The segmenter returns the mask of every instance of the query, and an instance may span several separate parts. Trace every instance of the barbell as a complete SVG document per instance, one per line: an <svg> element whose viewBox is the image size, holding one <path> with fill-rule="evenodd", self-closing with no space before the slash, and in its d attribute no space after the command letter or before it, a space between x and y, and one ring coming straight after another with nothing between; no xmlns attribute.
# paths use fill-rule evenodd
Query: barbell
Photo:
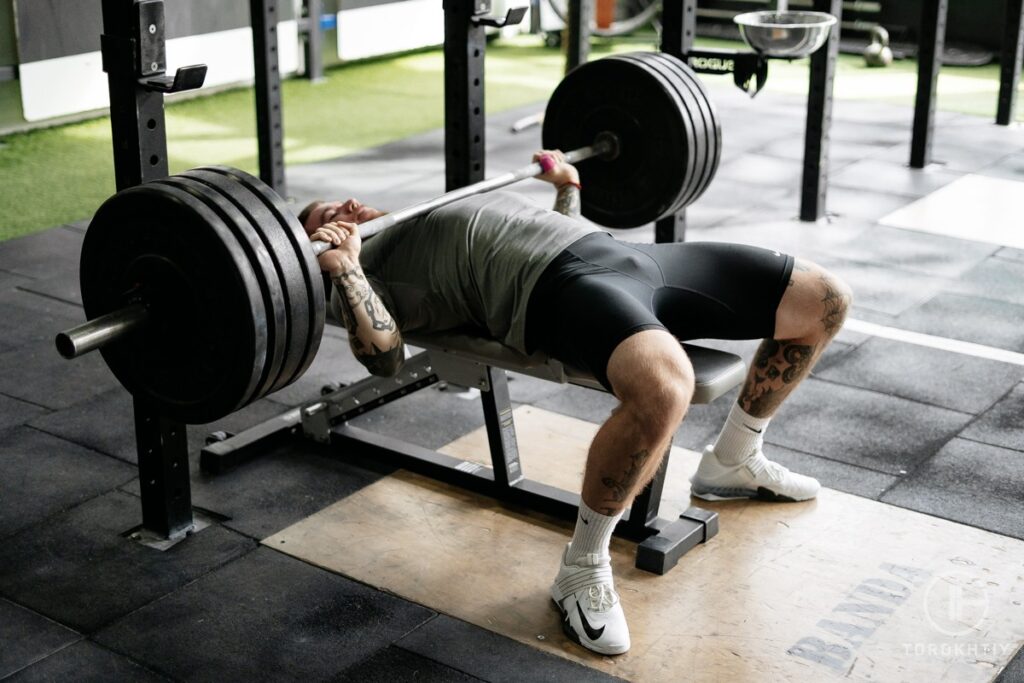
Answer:
<svg viewBox="0 0 1024 683"><path fill-rule="evenodd" d="M133 395L148 402L168 418L192 424L214 421L295 381L306 371L318 350L324 326L325 296L316 255L331 247L327 242L312 243L288 205L271 187L244 171L224 166L206 166L122 190L100 205L85 234L80 261L82 300L88 322L56 335L57 350L68 359L98 348L115 376ZM662 53L632 53L605 58L576 67L555 89L544 112L543 147L566 150L569 163L580 163L582 215L600 224L616 228L637 227L679 211L697 199L710 184L720 159L721 129L704 86L683 62ZM545 168L535 163L384 215L359 226L364 238L467 196L490 191L541 173Z"/></svg>

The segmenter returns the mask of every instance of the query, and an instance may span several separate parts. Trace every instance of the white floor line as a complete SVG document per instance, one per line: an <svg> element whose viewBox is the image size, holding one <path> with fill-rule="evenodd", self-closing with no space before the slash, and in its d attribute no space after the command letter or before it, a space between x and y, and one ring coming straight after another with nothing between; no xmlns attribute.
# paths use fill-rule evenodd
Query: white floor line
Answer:
<svg viewBox="0 0 1024 683"><path fill-rule="evenodd" d="M1024 354L988 346L889 327L855 319L847 319L844 324L844 329L921 346L939 349L976 357L994 360L1017 365L1024 366Z"/></svg>

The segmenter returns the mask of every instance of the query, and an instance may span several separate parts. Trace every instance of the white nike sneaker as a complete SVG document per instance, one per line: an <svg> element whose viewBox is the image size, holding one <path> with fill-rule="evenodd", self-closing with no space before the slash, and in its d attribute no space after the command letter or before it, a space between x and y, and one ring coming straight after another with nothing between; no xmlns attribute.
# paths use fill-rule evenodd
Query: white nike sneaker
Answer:
<svg viewBox="0 0 1024 683"><path fill-rule="evenodd" d="M630 647L630 638L626 621L618 595L614 589L610 558L591 554L576 560L577 564L566 564L565 560L569 547L568 543L562 555L558 573L551 587L551 595L563 618L563 629L567 636L588 649L604 655L624 654Z"/></svg>
<svg viewBox="0 0 1024 683"><path fill-rule="evenodd" d="M691 479L691 495L707 500L724 500L742 498L753 498L781 502L796 502L814 498L820 489L820 483L814 478L792 472L785 467L767 459L759 449L739 465L729 466L721 464L711 445L705 447L702 459L695 474Z"/></svg>

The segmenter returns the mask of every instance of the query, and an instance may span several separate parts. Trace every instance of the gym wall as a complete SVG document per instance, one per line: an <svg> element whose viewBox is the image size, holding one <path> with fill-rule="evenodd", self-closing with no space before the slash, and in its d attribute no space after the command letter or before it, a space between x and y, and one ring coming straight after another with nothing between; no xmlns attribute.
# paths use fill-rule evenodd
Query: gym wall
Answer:
<svg viewBox="0 0 1024 683"><path fill-rule="evenodd" d="M13 7L13 0L0 0L0 70L8 70L17 63L17 57L15 37ZM4 73L0 73L0 81L9 78Z"/></svg>
<svg viewBox="0 0 1024 683"><path fill-rule="evenodd" d="M0 75L7 64L10 77L17 73L23 121L12 120L10 110L3 112L0 128L104 109L108 106L107 83L101 60L102 0L0 0ZM168 72L195 62L209 65L206 87L250 82L254 75L248 0L168 0L165 4ZM325 0L323 11L337 16L336 26L325 30L326 65L443 44L443 15L438 0ZM279 59L283 76L298 71L302 60L296 18L302 0L279 0ZM16 94L18 86L4 91Z"/></svg>
<svg viewBox="0 0 1024 683"><path fill-rule="evenodd" d="M28 122L108 107L107 84L99 50L102 27L101 0L15 0L15 9L23 117ZM229 2L209 0L176 0L165 4L168 70L198 62L209 64L206 85L213 86L250 80L253 76L252 44L247 2L236 0ZM285 20L279 23L280 62L283 73L296 71L298 56L297 28L291 3L282 3L281 15Z"/></svg>
<svg viewBox="0 0 1024 683"><path fill-rule="evenodd" d="M337 43L339 57L343 60L351 60L405 51L444 43L444 17L438 0L342 0L338 20Z"/></svg>

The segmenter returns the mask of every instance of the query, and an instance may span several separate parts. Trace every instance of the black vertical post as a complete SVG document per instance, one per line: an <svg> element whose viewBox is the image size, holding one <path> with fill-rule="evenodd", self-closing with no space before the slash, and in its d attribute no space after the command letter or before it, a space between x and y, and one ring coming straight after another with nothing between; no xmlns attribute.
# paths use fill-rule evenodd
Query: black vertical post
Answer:
<svg viewBox="0 0 1024 683"><path fill-rule="evenodd" d="M918 39L918 75L911 147L910 166L918 169L923 168L931 162L934 121L937 88L945 37L948 0L923 0L922 5L921 26Z"/></svg>
<svg viewBox="0 0 1024 683"><path fill-rule="evenodd" d="M663 0L661 21L662 25L661 51L685 60L685 55L691 51L694 44L696 29L696 0ZM658 220L655 224L655 243L685 242L686 224L686 214L684 209L676 213Z"/></svg>
<svg viewBox="0 0 1024 683"><path fill-rule="evenodd" d="M842 4L841 0L813 0L813 10L833 14L837 20L825 45L810 57L809 90L801 194L800 220L813 222L825 216L828 176L830 131L833 103L833 89L839 50Z"/></svg>
<svg viewBox="0 0 1024 683"><path fill-rule="evenodd" d="M498 368L486 367L490 389L481 393L486 428L495 482L504 494L510 485L516 483L524 478L519 455L507 378L504 370Z"/></svg>
<svg viewBox="0 0 1024 683"><path fill-rule="evenodd" d="M101 40L103 66L108 75L116 188L120 190L166 176L168 172L163 94L141 88L138 78L164 72L166 68L164 7L162 0L103 0L103 33ZM186 425L162 417L150 406L136 401L134 405L136 435L144 528L166 538L179 536L193 528L190 492Z"/></svg>
<svg viewBox="0 0 1024 683"><path fill-rule="evenodd" d="M321 28L322 0L304 0L303 6L305 11L304 32L304 46L305 78L311 81L318 82L324 80L323 59L323 32Z"/></svg>
<svg viewBox="0 0 1024 683"><path fill-rule="evenodd" d="M630 511L627 527L631 533L640 535L644 529L658 518L671 449L671 443L654 477L634 499Z"/></svg>
<svg viewBox="0 0 1024 683"><path fill-rule="evenodd" d="M1022 59L1024 54L1024 7L1021 0L1006 0L1006 16L1000 62L1000 86L996 119L998 125L1008 125L1014 121L1017 96L1017 85L1021 76Z"/></svg>
<svg viewBox="0 0 1024 683"><path fill-rule="evenodd" d="M103 0L102 7L104 30L101 40L103 67L108 77L116 188L120 190L168 175L167 152L163 94L140 87L137 79L165 71L164 44L163 0L147 0L138 3L133 0ZM147 52L146 64L142 64L143 55L140 46L140 31L145 31L148 44L154 47Z"/></svg>
<svg viewBox="0 0 1024 683"><path fill-rule="evenodd" d="M568 4L566 32L566 73L578 66L588 61L590 45L590 28L595 12L594 0L569 0Z"/></svg>
<svg viewBox="0 0 1024 683"><path fill-rule="evenodd" d="M134 400L137 449L143 517L143 527L165 538L172 539L180 537L193 528L190 492L188 450L185 425L161 417L155 409L141 401Z"/></svg>
<svg viewBox="0 0 1024 683"><path fill-rule="evenodd" d="M282 196L286 195L283 141L283 120L281 106L280 77L278 53L277 25L278 21L277 0L250 0L250 8L253 37L257 130L259 156L260 178Z"/></svg>
<svg viewBox="0 0 1024 683"><path fill-rule="evenodd" d="M490 0L444 0L445 26L444 48L446 192L483 180L485 169L484 56L486 43L484 27L473 20L490 11Z"/></svg>

